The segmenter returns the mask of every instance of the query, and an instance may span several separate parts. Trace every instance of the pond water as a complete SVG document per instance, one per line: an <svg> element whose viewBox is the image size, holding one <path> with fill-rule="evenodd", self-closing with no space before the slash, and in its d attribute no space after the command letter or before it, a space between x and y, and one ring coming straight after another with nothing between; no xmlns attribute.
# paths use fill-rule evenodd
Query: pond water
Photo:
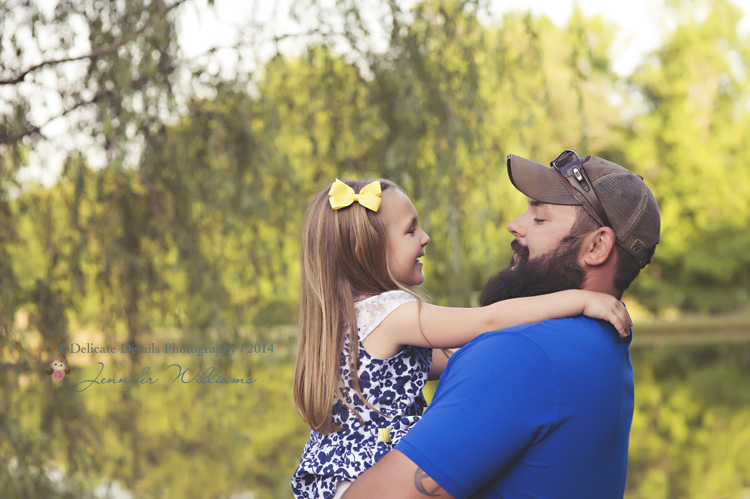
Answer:
<svg viewBox="0 0 750 499"><path fill-rule="evenodd" d="M274 338L274 353L239 357L143 356L135 366L127 356L107 356L106 372L125 378L138 375L147 366L158 384L139 383L125 392L122 385L94 385L78 394L72 388L77 382L95 377L101 368L91 359L79 365L71 358L72 372L57 386L42 371L19 373L6 370L0 374L0 429L4 438L0 442L0 497L104 497L91 493L105 483L117 483L121 497L237 497L264 499L289 497L289 481L309 432L297 414L292 397L294 337ZM750 496L750 336L710 336L688 341L651 335L635 339L631 353L636 381L636 405L631 437L627 499L695 498L746 499ZM175 363L196 369L213 367L228 378L255 379L252 384L173 383L169 365ZM49 469L59 470L54 481L50 479Z"/></svg>

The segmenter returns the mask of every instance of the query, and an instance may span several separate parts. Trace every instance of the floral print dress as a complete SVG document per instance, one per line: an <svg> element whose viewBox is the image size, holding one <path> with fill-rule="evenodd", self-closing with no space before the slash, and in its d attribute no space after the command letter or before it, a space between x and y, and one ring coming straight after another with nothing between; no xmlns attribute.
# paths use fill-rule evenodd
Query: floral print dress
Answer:
<svg viewBox="0 0 750 499"><path fill-rule="evenodd" d="M395 355L387 359L377 359L370 356L362 346L362 341L392 312L402 305L417 299L405 291L394 290L355 302L359 340L359 354L358 379L362 393L370 404L383 414L373 411L357 395L349 379L349 367L347 363L350 347L347 340L344 347L341 366L342 394L364 419L364 424L338 399L333 406L333 421L343 429L338 432L324 435L312 430L303 451L301 462L292 479L292 488L296 499L329 499L333 497L339 481L352 481L386 454L419 419L426 404L421 391L426 382L432 359L432 349L406 345ZM379 428L389 428L391 443L377 440Z"/></svg>

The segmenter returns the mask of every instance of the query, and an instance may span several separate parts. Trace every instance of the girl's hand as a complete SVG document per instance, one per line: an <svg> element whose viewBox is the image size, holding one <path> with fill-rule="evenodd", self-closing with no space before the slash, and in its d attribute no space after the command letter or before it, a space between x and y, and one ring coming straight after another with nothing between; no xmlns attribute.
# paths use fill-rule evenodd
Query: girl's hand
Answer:
<svg viewBox="0 0 750 499"><path fill-rule="evenodd" d="M595 292L587 292L588 296L585 302L583 311L583 315L593 318L605 320L609 322L615 327L622 338L628 337L631 333L632 321L626 308L618 299L608 294Z"/></svg>

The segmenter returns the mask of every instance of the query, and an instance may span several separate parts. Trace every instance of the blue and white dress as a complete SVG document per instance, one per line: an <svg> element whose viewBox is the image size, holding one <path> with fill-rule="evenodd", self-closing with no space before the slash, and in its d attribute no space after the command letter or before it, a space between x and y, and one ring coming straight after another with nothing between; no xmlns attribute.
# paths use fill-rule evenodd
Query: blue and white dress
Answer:
<svg viewBox="0 0 750 499"><path fill-rule="evenodd" d="M364 424L338 399L333 405L333 422L344 429L338 432L324 435L312 430L303 451L301 462L292 479L292 488L296 499L329 499L334 496L338 482L352 481L386 454L419 419L426 404L422 392L426 382L432 359L432 349L406 345L395 355L387 359L377 359L370 356L361 345L364 339L392 312L402 305L417 299L405 291L395 290L371 297L355 303L359 340L359 354L358 379L361 391L368 402L383 414L374 411L360 400L349 379L349 367L347 361L349 353L348 337L344 347L341 368L341 393L364 419ZM390 428L390 444L378 440L378 428Z"/></svg>

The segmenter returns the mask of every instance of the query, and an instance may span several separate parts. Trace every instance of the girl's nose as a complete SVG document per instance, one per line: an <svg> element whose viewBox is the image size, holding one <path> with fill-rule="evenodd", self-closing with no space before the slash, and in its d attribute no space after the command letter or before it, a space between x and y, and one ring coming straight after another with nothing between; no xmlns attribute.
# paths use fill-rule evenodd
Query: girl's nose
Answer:
<svg viewBox="0 0 750 499"><path fill-rule="evenodd" d="M429 244L430 240L431 240L429 235L425 232L423 230L423 236L421 242L423 247Z"/></svg>

